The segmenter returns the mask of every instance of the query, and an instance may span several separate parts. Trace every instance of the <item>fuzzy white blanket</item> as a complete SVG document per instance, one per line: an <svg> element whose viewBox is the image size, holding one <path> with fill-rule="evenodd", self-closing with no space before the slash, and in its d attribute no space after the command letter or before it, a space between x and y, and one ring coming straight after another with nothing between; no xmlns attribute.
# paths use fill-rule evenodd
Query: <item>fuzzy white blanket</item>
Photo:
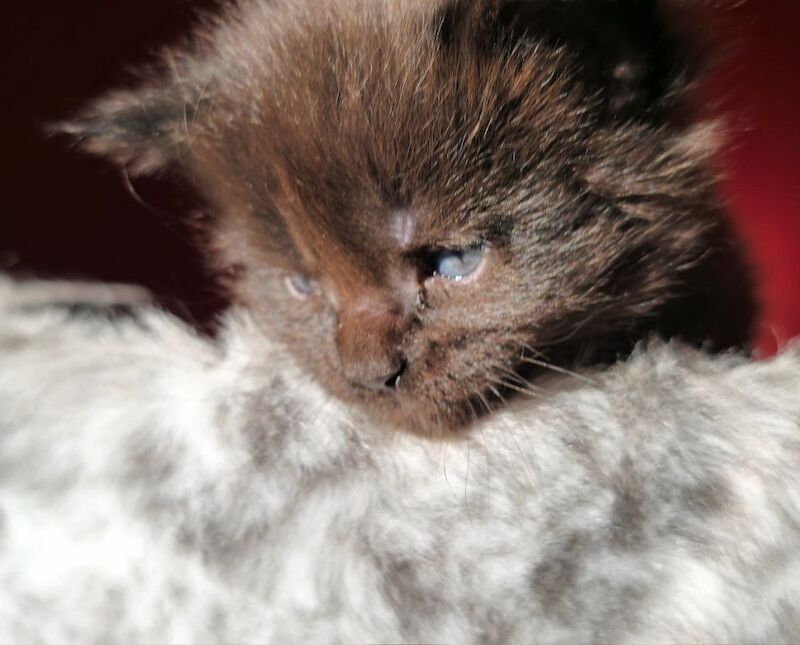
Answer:
<svg viewBox="0 0 800 645"><path fill-rule="evenodd" d="M796 349L760 364L733 355L714 358L684 347L654 344L612 369L548 381L540 398L518 402L486 421L466 439L437 444L374 428L325 395L241 314L230 313L220 342L207 341L167 314L142 309L133 320L112 320L37 307L49 290L0 282L0 642L92 643L331 642L578 643L797 642L800 638L800 354Z"/></svg>

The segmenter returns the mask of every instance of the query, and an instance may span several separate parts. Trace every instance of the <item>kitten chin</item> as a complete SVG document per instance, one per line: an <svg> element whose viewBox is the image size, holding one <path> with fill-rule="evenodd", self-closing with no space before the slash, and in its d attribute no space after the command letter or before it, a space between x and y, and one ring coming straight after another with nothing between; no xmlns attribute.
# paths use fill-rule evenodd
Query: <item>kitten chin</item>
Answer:
<svg viewBox="0 0 800 645"><path fill-rule="evenodd" d="M204 195L215 215L209 252L224 271L237 267L231 289L271 335L282 340L312 377L343 399L400 428L433 437L457 431L513 396L534 394L539 374L623 357L637 341L655 333L717 348L746 344L754 312L749 277L720 212L710 161L717 147L714 126L692 119L687 97L702 67L696 52L676 28L683 1L627 0L593 3L582 0L431 0L403 3L385 0L271 2L244 0L197 30L194 46L167 55L167 70L136 89L110 94L62 129L79 137L83 146L145 174L176 164Z"/></svg>

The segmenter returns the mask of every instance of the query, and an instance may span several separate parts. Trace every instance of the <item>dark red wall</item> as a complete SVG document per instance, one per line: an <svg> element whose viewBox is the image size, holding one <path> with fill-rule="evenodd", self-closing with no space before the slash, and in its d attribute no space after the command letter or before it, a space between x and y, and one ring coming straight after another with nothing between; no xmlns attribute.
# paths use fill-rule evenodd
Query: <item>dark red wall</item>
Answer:
<svg viewBox="0 0 800 645"><path fill-rule="evenodd" d="M742 38L740 48L730 60L713 85L730 115L731 144L722 160L729 176L722 189L731 204L730 212L746 243L759 277L763 313L758 335L759 346L766 352L770 352L793 336L800 335L800 43L797 36L800 23L800 3L795 0L751 0L735 11Z"/></svg>
<svg viewBox="0 0 800 645"><path fill-rule="evenodd" d="M34 275L82 277L143 283L160 293L166 304L188 318L204 320L223 304L211 289L187 225L189 207L182 191L158 182L136 180L136 191L151 207L145 207L129 192L118 169L70 149L68 140L43 136L44 124L66 118L103 90L131 82L130 68L150 59L161 44L176 41L198 8L211 3L193 0L5 0L0 1L0 85L3 89L3 140L0 150L0 268Z"/></svg>
<svg viewBox="0 0 800 645"><path fill-rule="evenodd" d="M196 0L140 0L132 3L109 0L6 0L0 3L0 85L2 93L3 137L0 154L0 269L47 276L74 276L143 283L157 291L172 308L189 318L205 320L225 304L210 285L191 239L190 202L180 190L150 181L136 180L136 192L150 207L145 207L130 193L117 169L69 150L63 140L49 140L42 135L42 124L69 116L88 98L130 79L124 70L146 60L159 45L177 39L197 9L213 4ZM730 176L722 188L759 274L764 311L759 333L760 346L768 351L790 336L800 334L800 49L797 45L800 5L797 0L750 0L731 14L740 46L711 88L731 116L731 144L722 161Z"/></svg>

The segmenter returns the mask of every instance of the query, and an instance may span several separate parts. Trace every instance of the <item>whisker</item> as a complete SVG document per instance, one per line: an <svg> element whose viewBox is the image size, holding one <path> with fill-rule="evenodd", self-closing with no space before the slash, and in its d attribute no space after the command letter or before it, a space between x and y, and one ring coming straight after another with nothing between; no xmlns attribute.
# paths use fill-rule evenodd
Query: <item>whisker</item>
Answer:
<svg viewBox="0 0 800 645"><path fill-rule="evenodd" d="M570 370L566 368L561 367L539 360L529 357L519 357L523 362L535 365L551 371L572 377L591 385L595 385L598 383L595 380L582 374Z"/></svg>
<svg viewBox="0 0 800 645"><path fill-rule="evenodd" d="M532 354L546 359L546 355L540 350L535 348L526 342L517 339L517 343L522 349L526 350Z"/></svg>
<svg viewBox="0 0 800 645"><path fill-rule="evenodd" d="M473 401L469 398L468 397L466 401L472 416L472 420L477 423L479 419L479 416L473 404Z"/></svg>
<svg viewBox="0 0 800 645"><path fill-rule="evenodd" d="M522 390L527 391L541 393L542 389L534 385L518 373L510 369L502 367L498 367L497 369L514 381ZM509 382L503 379L504 385L508 385Z"/></svg>
<svg viewBox="0 0 800 645"><path fill-rule="evenodd" d="M451 491L455 492L451 483L448 476L447 469L447 452L450 445L450 440L444 440L442 448L442 455L443 475L446 482Z"/></svg>
<svg viewBox="0 0 800 645"><path fill-rule="evenodd" d="M522 460L525 472L533 490L537 488L536 483L536 479L534 476L527 458L521 447L515 431L510 427L508 434L511 436Z"/></svg>
<svg viewBox="0 0 800 645"><path fill-rule="evenodd" d="M525 355L524 350L518 359L522 362L544 368L544 369L572 377L591 385L596 385L596 381L584 375L551 363ZM542 353L523 341L517 341L519 346L523 349L540 356L544 356Z"/></svg>
<svg viewBox="0 0 800 645"><path fill-rule="evenodd" d="M476 393L479 400L482 404L487 414L491 414L494 409L485 397L485 395L479 389Z"/></svg>
<svg viewBox="0 0 800 645"><path fill-rule="evenodd" d="M474 521L470 510L468 498L468 482L470 469L471 453L471 444L469 435L467 435L467 461L464 482L464 498L465 510L470 521L470 524L474 526Z"/></svg>
<svg viewBox="0 0 800 645"><path fill-rule="evenodd" d="M493 380L492 382L499 386L503 388L508 389L523 395L528 396L532 398L538 398L540 395L540 391L536 391L519 386L507 381L502 380ZM506 402L503 398L504 404Z"/></svg>
<svg viewBox="0 0 800 645"><path fill-rule="evenodd" d="M488 386L492 393L502 404L506 404L507 402L498 389L492 385ZM502 381L497 381L491 376L487 374L487 379L492 383L503 387Z"/></svg>

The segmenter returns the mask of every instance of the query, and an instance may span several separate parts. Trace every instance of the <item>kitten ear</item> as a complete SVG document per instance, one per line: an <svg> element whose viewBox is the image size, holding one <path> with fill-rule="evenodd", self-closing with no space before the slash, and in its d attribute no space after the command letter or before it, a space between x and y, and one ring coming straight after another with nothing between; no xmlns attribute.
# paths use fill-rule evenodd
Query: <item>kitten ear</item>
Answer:
<svg viewBox="0 0 800 645"><path fill-rule="evenodd" d="M571 63L572 73L591 90L602 96L609 115L625 118L646 114L680 93L692 78L695 65L690 50L673 29L682 5L691 4L683 0L451 0L441 11L438 20L440 36L444 42L494 52L499 48L511 50L527 43L565 49Z"/></svg>
<svg viewBox="0 0 800 645"><path fill-rule="evenodd" d="M150 174L161 169L174 160L187 136L189 124L196 111L196 103L189 100L184 89L165 84L161 86L141 88L137 91L118 91L100 99L75 119L56 124L48 129L53 133L68 135L75 138L79 147L91 153L107 157L127 167L132 174Z"/></svg>

